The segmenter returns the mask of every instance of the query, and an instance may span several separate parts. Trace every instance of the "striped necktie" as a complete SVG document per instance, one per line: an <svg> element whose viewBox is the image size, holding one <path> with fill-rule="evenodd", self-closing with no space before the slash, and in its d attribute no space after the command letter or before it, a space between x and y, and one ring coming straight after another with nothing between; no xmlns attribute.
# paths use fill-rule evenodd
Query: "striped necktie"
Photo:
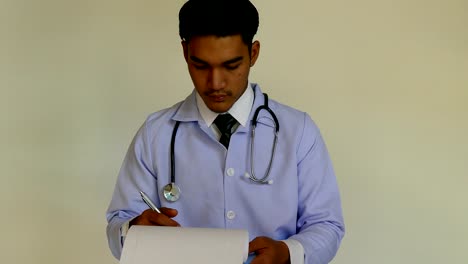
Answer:
<svg viewBox="0 0 468 264"><path fill-rule="evenodd" d="M226 148L226 150L229 146L229 143L232 132L232 130L233 126L238 122L231 115L227 113L228 114L219 114L214 121L217 127L221 134L220 140L219 140Z"/></svg>

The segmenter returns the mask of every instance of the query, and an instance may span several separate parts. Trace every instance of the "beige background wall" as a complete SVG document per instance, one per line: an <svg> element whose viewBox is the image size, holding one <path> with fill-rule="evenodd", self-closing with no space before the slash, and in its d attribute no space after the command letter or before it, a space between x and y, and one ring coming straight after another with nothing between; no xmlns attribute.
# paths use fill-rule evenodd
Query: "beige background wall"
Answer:
<svg viewBox="0 0 468 264"><path fill-rule="evenodd" d="M333 160L342 193L344 213L348 231L334 264L452 263L457 264L467 263L468 257L468 137L468 6L467 0L323 1L277 1L255 0L262 17L258 39L262 42L261 58L251 76L274 98L310 113L322 130ZM185 98L192 86L183 61L177 33L177 11L184 1L104 0L0 0L0 200L1 216L0 263L118 263L110 256L105 235L105 213L125 151L136 130L148 114Z"/></svg>

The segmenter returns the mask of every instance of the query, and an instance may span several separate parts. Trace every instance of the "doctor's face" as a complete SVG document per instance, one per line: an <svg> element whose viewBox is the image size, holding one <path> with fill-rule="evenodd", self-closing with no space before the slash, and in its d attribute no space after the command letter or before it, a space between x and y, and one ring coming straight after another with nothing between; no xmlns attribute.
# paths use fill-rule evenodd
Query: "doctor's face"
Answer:
<svg viewBox="0 0 468 264"><path fill-rule="evenodd" d="M209 109L215 112L221 113L228 111L243 93L247 86L250 68L254 65L259 53L260 45L258 41L253 42L250 54L248 47L242 40L241 34L223 37L211 36L201 36L193 37L187 42L182 42L184 55L192 81L197 91Z"/></svg>

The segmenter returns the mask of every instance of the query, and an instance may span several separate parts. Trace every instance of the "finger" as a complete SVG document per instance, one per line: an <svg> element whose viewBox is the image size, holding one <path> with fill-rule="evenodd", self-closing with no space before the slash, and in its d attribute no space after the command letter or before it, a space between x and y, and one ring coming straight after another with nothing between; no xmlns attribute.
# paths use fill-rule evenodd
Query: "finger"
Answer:
<svg viewBox="0 0 468 264"><path fill-rule="evenodd" d="M171 218L175 217L176 215L177 217L178 211L176 209L163 207L161 208L160 209L161 213Z"/></svg>
<svg viewBox="0 0 468 264"><path fill-rule="evenodd" d="M166 215L162 213L161 214L154 211L150 209L144 211L141 215L137 217L130 222L130 225L145 225L166 226L180 226L180 224ZM177 215L177 210L168 208L163 209L169 214L172 215Z"/></svg>
<svg viewBox="0 0 468 264"><path fill-rule="evenodd" d="M147 219L150 221L152 225L163 226L172 226L176 227L181 225L176 221L170 218L174 217L173 216L177 215L177 210L169 208L161 208L161 213L152 212L151 214L148 214L149 218ZM166 215L166 214L166 213L170 215Z"/></svg>
<svg viewBox="0 0 468 264"><path fill-rule="evenodd" d="M263 250L269 246L268 239L267 237L257 237L249 243L249 253L258 252Z"/></svg>
<svg viewBox="0 0 468 264"><path fill-rule="evenodd" d="M251 264L258 264L265 263L265 261L266 257L262 255L256 255L250 263Z"/></svg>
<svg viewBox="0 0 468 264"><path fill-rule="evenodd" d="M171 226L176 227L181 225L178 222L163 214L158 214L156 215L152 215L150 219L150 220L153 225L162 226Z"/></svg>
<svg viewBox="0 0 468 264"><path fill-rule="evenodd" d="M130 221L130 226L135 225L152 225L151 220L150 222L151 215L157 213L149 209L146 210L141 213L141 214Z"/></svg>

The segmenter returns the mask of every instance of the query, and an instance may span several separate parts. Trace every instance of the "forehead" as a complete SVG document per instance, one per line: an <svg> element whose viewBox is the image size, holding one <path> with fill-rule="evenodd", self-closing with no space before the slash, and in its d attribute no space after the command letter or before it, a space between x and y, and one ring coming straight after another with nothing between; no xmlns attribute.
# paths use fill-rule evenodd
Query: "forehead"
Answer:
<svg viewBox="0 0 468 264"><path fill-rule="evenodd" d="M194 56L197 58L210 63L221 63L228 60L241 56L243 57L248 56L248 47L243 41L241 35L237 35L221 37L213 36L199 36L191 38L187 45L189 57Z"/></svg>

